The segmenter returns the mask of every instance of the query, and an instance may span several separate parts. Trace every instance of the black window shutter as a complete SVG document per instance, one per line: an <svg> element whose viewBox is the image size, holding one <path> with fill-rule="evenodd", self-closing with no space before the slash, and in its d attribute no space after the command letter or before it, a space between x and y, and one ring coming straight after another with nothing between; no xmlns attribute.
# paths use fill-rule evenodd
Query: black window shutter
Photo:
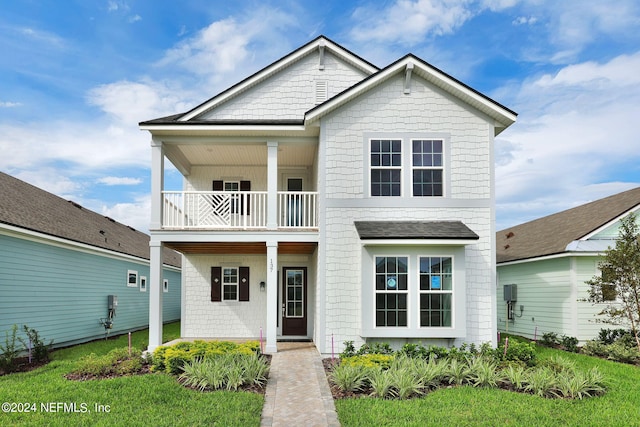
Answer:
<svg viewBox="0 0 640 427"><path fill-rule="evenodd" d="M239 301L249 301L249 282L250 284L249 275L249 267L239 267Z"/></svg>
<svg viewBox="0 0 640 427"><path fill-rule="evenodd" d="M222 180L214 180L213 183L213 191L224 191L224 185Z"/></svg>
<svg viewBox="0 0 640 427"><path fill-rule="evenodd" d="M250 195L244 195L242 199L241 200L241 213L246 215L250 215ZM251 182L249 181L240 181L240 191L251 191ZM243 201L246 196L246 207L247 208L243 207Z"/></svg>
<svg viewBox="0 0 640 427"><path fill-rule="evenodd" d="M211 267L211 301L216 302L221 301L222 291L221 293L222 283L222 267Z"/></svg>

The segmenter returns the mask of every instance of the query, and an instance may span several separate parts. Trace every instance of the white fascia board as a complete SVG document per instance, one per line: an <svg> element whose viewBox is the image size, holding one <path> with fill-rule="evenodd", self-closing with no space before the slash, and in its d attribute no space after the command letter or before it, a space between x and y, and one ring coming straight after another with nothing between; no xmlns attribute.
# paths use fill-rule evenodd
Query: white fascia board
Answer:
<svg viewBox="0 0 640 427"><path fill-rule="evenodd" d="M598 252L563 252L563 253L551 255L530 258L518 260L503 262L495 264L497 267L514 265L527 263L561 258L572 257L584 257L589 256L589 257L602 255Z"/></svg>
<svg viewBox="0 0 640 427"><path fill-rule="evenodd" d="M286 231L282 232L257 230L253 231L223 231L203 232L203 230L161 230L157 231L151 231L151 242L188 242L192 243L227 242L266 242L270 241L281 242L319 242L318 232L311 231L297 232Z"/></svg>
<svg viewBox="0 0 640 427"><path fill-rule="evenodd" d="M287 57L268 66L251 77L239 83L234 87L213 98L199 107L181 117L178 121L187 121L209 110L266 79L294 63L321 46L325 47L325 53L327 48L335 55L357 67L371 74L379 70L376 68L354 56L348 54L343 49L326 39L322 37L315 42L301 48L293 52Z"/></svg>
<svg viewBox="0 0 640 427"><path fill-rule="evenodd" d="M117 259L124 259L128 261L144 265L149 265L150 261L147 259L134 256L78 242L14 226L6 224L0 224L0 233L12 237L33 242L92 254ZM173 269L177 271L181 271L181 269L176 267L163 264L163 267Z"/></svg>
<svg viewBox="0 0 640 427"><path fill-rule="evenodd" d="M464 246L478 243L478 239L366 239L361 241L361 246Z"/></svg>
<svg viewBox="0 0 640 427"><path fill-rule="evenodd" d="M140 129L149 131L153 134L155 132L183 132L187 130L191 132L198 132L205 134L215 131L236 131L241 132L246 131L250 132L263 131L275 131L290 132L292 131L305 132L307 128L303 125L240 125L231 124L227 125L211 123L213 124L186 125L176 124L146 125L140 126Z"/></svg>
<svg viewBox="0 0 640 427"><path fill-rule="evenodd" d="M640 204L627 211L605 224L588 234L578 240L587 240L601 232L627 216L632 212L636 212L640 210Z"/></svg>

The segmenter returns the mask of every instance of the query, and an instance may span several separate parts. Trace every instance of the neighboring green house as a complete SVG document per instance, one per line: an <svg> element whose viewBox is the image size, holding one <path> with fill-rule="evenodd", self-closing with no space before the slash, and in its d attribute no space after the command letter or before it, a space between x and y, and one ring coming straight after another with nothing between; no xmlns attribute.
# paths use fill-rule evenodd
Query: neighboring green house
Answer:
<svg viewBox="0 0 640 427"><path fill-rule="evenodd" d="M608 247L615 246L620 220L630 213L640 209L640 187L564 211L497 232L497 260L498 330L532 338L540 338L542 334L551 332L578 338L581 343L597 336L600 329L614 327L600 322L601 318L597 314L602 308L587 301L588 287L584 282L599 274L598 264L600 257Z"/></svg>
<svg viewBox="0 0 640 427"><path fill-rule="evenodd" d="M113 334L147 327L149 316L149 236L141 232L0 172L0 336L11 330L12 325L26 325L37 330L46 341L54 339L54 346L62 346L104 337L106 332ZM163 262L164 296L163 312L165 321L180 320L181 277L180 254L165 249ZM109 295L117 295L117 305L111 319L112 329L106 329L104 324L109 322Z"/></svg>

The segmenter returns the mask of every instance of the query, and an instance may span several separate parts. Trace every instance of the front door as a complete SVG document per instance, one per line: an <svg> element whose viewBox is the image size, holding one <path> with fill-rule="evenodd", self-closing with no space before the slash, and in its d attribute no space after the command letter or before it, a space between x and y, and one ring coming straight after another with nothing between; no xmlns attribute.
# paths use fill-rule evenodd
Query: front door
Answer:
<svg viewBox="0 0 640 427"><path fill-rule="evenodd" d="M307 336L307 294L306 267L283 267L282 308L282 336Z"/></svg>

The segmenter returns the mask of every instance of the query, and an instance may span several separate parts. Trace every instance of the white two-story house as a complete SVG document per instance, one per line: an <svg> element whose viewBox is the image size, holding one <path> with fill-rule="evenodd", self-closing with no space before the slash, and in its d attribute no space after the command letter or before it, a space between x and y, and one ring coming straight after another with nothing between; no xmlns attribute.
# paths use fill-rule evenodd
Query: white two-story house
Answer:
<svg viewBox="0 0 640 427"><path fill-rule="evenodd" d="M411 54L380 69L322 35L186 113L143 122L139 128L151 132L152 178L150 350L161 344L161 248L168 247L183 253L182 338L264 338L266 352L276 352L278 340L311 339L322 354L341 351L344 340L357 344L378 340L398 345L413 340L426 344L457 345L466 342L495 342L496 318L493 138L515 121L517 114ZM183 191L165 191L163 174L166 158L184 175Z"/></svg>

